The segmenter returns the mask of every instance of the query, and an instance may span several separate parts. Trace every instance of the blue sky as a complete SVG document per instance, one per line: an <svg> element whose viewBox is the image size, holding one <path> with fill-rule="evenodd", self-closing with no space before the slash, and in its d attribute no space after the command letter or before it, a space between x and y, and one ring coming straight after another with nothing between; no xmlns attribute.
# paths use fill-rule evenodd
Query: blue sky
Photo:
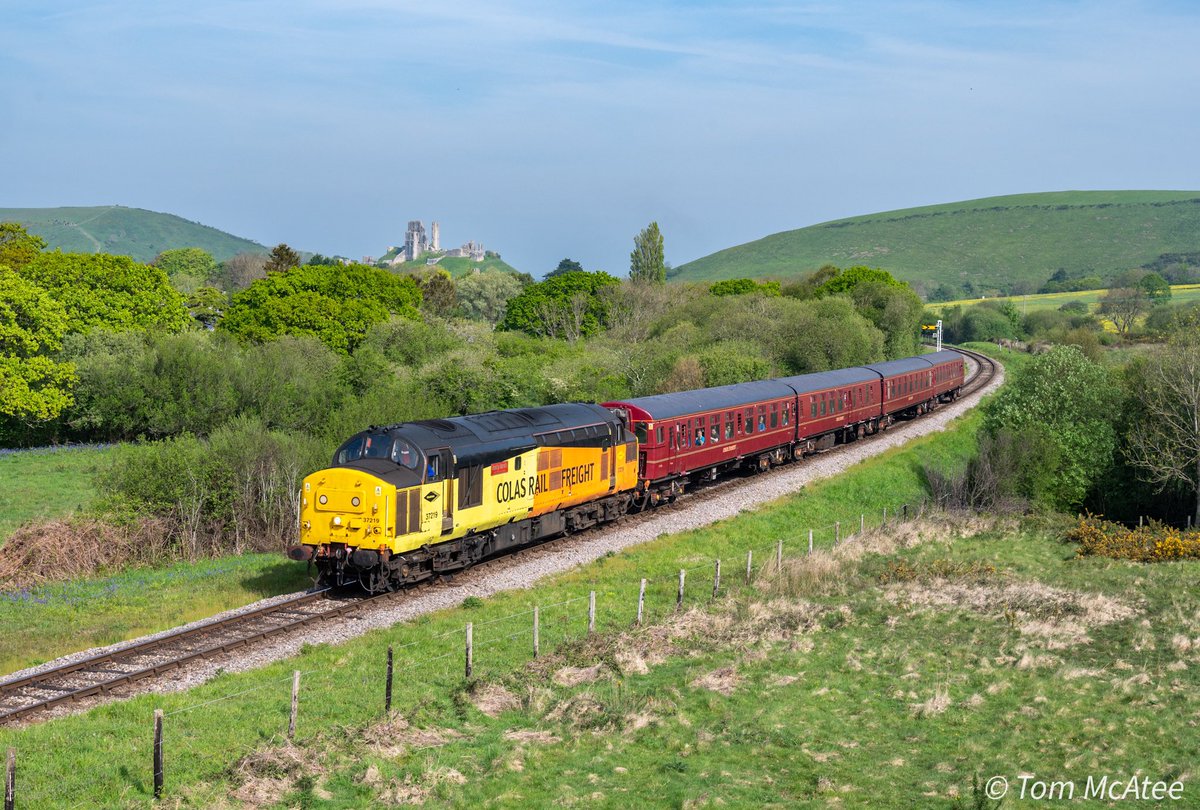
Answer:
<svg viewBox="0 0 1200 810"><path fill-rule="evenodd" d="M9 161L0 179L0 207L119 204L175 213L261 242L360 257L401 241L407 219L440 220L444 244L480 240L520 269L540 276L565 256L623 276L636 231L656 219L665 233L667 260L677 264L778 231L857 214L1001 194L1070 189L1200 189L1196 141L1200 126L1200 5L1186 2L1040 2L586 3L293 0L286 2L0 2L0 145Z"/></svg>

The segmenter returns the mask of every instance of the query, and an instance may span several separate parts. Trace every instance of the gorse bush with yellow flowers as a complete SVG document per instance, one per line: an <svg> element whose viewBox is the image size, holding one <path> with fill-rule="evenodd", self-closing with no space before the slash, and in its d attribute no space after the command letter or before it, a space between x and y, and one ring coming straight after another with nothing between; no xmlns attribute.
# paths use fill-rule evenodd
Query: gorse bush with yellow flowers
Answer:
<svg viewBox="0 0 1200 810"><path fill-rule="evenodd" d="M1183 530L1154 521L1136 528L1130 528L1089 514L1080 516L1078 524L1066 533L1066 540L1079 544L1077 556L1099 556L1143 562L1158 562L1189 558L1200 559L1200 530L1195 529Z"/></svg>

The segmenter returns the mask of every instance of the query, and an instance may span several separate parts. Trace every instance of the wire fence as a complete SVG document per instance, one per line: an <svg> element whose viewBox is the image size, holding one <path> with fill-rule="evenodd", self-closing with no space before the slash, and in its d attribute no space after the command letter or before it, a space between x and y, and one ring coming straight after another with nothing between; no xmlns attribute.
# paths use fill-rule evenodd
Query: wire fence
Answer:
<svg viewBox="0 0 1200 810"><path fill-rule="evenodd" d="M803 530L793 536L685 565L669 575L631 578L628 585L613 586L433 634L423 632L420 619L391 626L364 651L348 652L332 667L304 668L305 650L293 661L297 669L252 687L222 692L223 674L195 691L216 693L144 718L119 709L105 718L119 717L125 733L111 735L102 746L54 735L45 748L13 748L5 780L14 800L9 807L80 807L104 804L115 794L125 803L177 794L183 787L230 776L233 771L274 773L281 765L271 759L333 730L361 730L388 718L387 706L406 714L452 700L473 682L510 674L530 661L597 634L620 632L665 621L671 616L745 590L761 578L778 574L784 562L920 516L928 509L925 501L917 505L898 504L871 518L864 514ZM87 715L73 719L72 726L87 728Z"/></svg>

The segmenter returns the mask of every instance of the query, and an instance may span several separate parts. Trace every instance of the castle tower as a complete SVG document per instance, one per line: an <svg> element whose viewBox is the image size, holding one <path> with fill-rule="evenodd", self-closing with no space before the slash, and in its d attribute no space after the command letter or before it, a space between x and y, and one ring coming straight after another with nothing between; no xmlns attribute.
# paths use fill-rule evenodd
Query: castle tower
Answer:
<svg viewBox="0 0 1200 810"><path fill-rule="evenodd" d="M440 230L439 223L436 221L431 222L430 245L430 250L436 252L440 250Z"/></svg>
<svg viewBox="0 0 1200 810"><path fill-rule="evenodd" d="M407 261L413 261L426 251L427 246L425 230L421 221L409 221L405 235L404 253Z"/></svg>

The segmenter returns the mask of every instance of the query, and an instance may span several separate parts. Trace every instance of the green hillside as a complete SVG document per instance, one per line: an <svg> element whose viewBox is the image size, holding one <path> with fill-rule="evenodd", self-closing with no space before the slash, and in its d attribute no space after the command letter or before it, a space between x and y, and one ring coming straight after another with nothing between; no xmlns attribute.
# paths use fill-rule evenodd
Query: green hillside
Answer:
<svg viewBox="0 0 1200 810"><path fill-rule="evenodd" d="M1200 191L1071 191L1002 196L858 216L779 233L683 264L671 271L674 280L703 281L741 277L794 278L826 264L878 266L926 290L943 283L958 286L968 281L980 288L1010 289L1018 282L1031 282L1035 288L1061 268L1074 276L1097 275L1104 277L1152 262L1162 254L1200 251Z"/></svg>
<svg viewBox="0 0 1200 810"><path fill-rule="evenodd" d="M477 268L481 271L494 270L512 273L520 272L493 254L489 254L480 262L476 262L468 257L449 257L440 259L435 266L450 273L453 278L463 277ZM430 269L425 258L420 258L412 262L404 262L393 266L392 269L398 272L418 272ZM390 253L383 258L390 259L395 253Z"/></svg>
<svg viewBox="0 0 1200 810"><path fill-rule="evenodd" d="M27 208L0 208L0 221L19 222L29 231L45 239L49 249L61 248L64 252L105 253L130 256L139 261L148 262L163 250L185 247L200 247L221 261L240 253L268 253L268 247L174 215L121 206L98 206L93 207Z"/></svg>

